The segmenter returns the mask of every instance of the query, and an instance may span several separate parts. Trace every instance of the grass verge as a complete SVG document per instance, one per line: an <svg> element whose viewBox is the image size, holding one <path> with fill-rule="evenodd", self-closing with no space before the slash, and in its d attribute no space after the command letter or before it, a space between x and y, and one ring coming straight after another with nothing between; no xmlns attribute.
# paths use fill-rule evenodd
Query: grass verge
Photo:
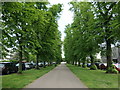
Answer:
<svg viewBox="0 0 120 90"><path fill-rule="evenodd" d="M21 75L17 74L13 74L0 76L1 78L2 76L2 88L22 88L32 82L38 78L42 76L54 68L56 66L48 66L50 67L43 68L39 70L32 69L30 70L23 71L23 74Z"/></svg>
<svg viewBox="0 0 120 90"><path fill-rule="evenodd" d="M67 67L71 69L70 70L84 83L88 88L118 88L118 75L120 74L106 74L105 71L99 70L89 70L89 69L76 66L72 66L74 65L67 64Z"/></svg>

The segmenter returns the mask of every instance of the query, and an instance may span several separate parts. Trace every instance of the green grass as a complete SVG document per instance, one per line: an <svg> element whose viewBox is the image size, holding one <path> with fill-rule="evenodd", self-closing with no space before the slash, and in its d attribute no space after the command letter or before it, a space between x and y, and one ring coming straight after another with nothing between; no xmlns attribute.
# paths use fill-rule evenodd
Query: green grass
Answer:
<svg viewBox="0 0 120 90"><path fill-rule="evenodd" d="M13 74L0 76L2 77L2 88L22 88L32 82L38 78L42 76L54 68L54 66L48 66L50 67L43 68L39 70L32 69L30 70L23 71L23 74L22 75L18 74Z"/></svg>
<svg viewBox="0 0 120 90"><path fill-rule="evenodd" d="M120 74L106 74L105 71L99 70L89 70L89 69L76 66L70 65L69 64L67 65L70 69L83 83L89 88L118 88L118 75Z"/></svg>

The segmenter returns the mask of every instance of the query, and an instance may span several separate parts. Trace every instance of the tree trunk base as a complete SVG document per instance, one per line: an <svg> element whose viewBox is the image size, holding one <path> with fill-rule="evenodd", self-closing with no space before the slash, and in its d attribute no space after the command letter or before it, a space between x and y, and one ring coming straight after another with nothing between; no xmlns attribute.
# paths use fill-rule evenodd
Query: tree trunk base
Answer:
<svg viewBox="0 0 120 90"><path fill-rule="evenodd" d="M78 66L81 67L80 63Z"/></svg>
<svg viewBox="0 0 120 90"><path fill-rule="evenodd" d="M37 70L41 69L37 66L34 68Z"/></svg>
<svg viewBox="0 0 120 90"><path fill-rule="evenodd" d="M40 68L35 68L36 70L40 70Z"/></svg>
<svg viewBox="0 0 120 90"><path fill-rule="evenodd" d="M43 66L43 68L46 68L46 66Z"/></svg>
<svg viewBox="0 0 120 90"><path fill-rule="evenodd" d="M20 71L18 71L17 74L22 74L22 72Z"/></svg>
<svg viewBox="0 0 120 90"><path fill-rule="evenodd" d="M106 71L107 74L119 74L116 72L108 72Z"/></svg>
<svg viewBox="0 0 120 90"><path fill-rule="evenodd" d="M119 72L115 69L111 69L113 70L107 70L106 73L111 74L118 74Z"/></svg>

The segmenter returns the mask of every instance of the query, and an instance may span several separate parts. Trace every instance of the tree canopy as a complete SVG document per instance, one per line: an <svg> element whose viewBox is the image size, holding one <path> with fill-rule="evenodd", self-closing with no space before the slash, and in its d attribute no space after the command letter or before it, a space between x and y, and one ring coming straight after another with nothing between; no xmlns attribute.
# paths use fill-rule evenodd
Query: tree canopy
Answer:
<svg viewBox="0 0 120 90"><path fill-rule="evenodd" d="M93 69L93 66L95 62L94 58L95 58L96 53L105 51L107 60L107 72L110 73L113 71L109 69L112 67L111 46L113 44L114 44L118 43L120 39L119 38L118 32L120 31L119 28L119 24L118 20L119 14L118 10L119 2L71 2L69 3L73 6L69 9L74 13L74 17L73 22L71 25L67 25L65 30L66 36L64 42L65 59L69 62L73 61L71 62L74 64L82 62L84 64L81 66L85 67L85 63L89 61L88 60L86 60L90 58L91 66L92 64L91 69ZM102 43L106 43L104 48L102 45Z"/></svg>
<svg viewBox="0 0 120 90"><path fill-rule="evenodd" d="M31 61L29 60L32 54L35 60L35 56L36 58L36 67L38 70L38 63L41 61L47 62L54 62L52 61L60 62L61 58L61 35L59 30L58 29L58 25L57 20L59 17L62 10L62 5L60 4L52 5L52 7L49 3L45 2L3 2L2 5L2 22L4 27L2 30L2 44L3 52L2 52L4 56L3 57L7 56L4 53L8 51L9 52L8 48L12 48L11 52L18 52L19 56L19 73L22 73L22 65L21 67L22 61L23 59L27 59L27 61ZM49 4L49 8L48 6Z"/></svg>

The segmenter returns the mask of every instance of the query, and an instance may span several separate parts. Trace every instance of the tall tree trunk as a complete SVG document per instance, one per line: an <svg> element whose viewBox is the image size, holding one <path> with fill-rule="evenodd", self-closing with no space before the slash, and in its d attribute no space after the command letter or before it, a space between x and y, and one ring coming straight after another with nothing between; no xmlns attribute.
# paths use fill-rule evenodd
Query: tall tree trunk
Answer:
<svg viewBox="0 0 120 90"><path fill-rule="evenodd" d="M95 64L94 59L95 58L91 55L90 54L91 62L91 66Z"/></svg>
<svg viewBox="0 0 120 90"><path fill-rule="evenodd" d="M48 64L49 67L51 65L51 61L49 61Z"/></svg>
<svg viewBox="0 0 120 90"><path fill-rule="evenodd" d="M38 58L39 60L39 54L37 54L36 57L36 69L39 69L38 60L39 62Z"/></svg>
<svg viewBox="0 0 120 90"><path fill-rule="evenodd" d="M108 39L106 41L106 52L107 62L107 72L110 73L111 73L108 69L109 68L111 67L112 63L112 59L111 52L112 54L111 45L111 41L112 40Z"/></svg>
<svg viewBox="0 0 120 90"><path fill-rule="evenodd" d="M21 47L22 41L22 33L20 37L16 32L17 39L19 44L19 63L18 70L18 74L22 74L22 45Z"/></svg>
<svg viewBox="0 0 120 90"><path fill-rule="evenodd" d="M78 60L78 66L80 66L80 60Z"/></svg>
<svg viewBox="0 0 120 90"><path fill-rule="evenodd" d="M70 61L67 61L68 64L71 64Z"/></svg>
<svg viewBox="0 0 120 90"><path fill-rule="evenodd" d="M105 36L106 46L106 52L107 66L107 71L105 72L110 73L112 73L112 70L108 70L110 67L111 69L112 61L112 56L111 43L111 38L109 38L111 34L111 32L107 26L104 28L106 28L105 33L106 31L106 38ZM106 21L105 25L109 24L107 23Z"/></svg>
<svg viewBox="0 0 120 90"><path fill-rule="evenodd" d="M51 67L52 63L50 60L50 65Z"/></svg>
<svg viewBox="0 0 120 90"><path fill-rule="evenodd" d="M72 65L74 65L74 59L72 62Z"/></svg>
<svg viewBox="0 0 120 90"><path fill-rule="evenodd" d="M22 74L22 46L20 46L19 57L19 63L18 70L18 74Z"/></svg>
<svg viewBox="0 0 120 90"><path fill-rule="evenodd" d="M45 62L44 60L43 62L43 67L45 68L46 67Z"/></svg>
<svg viewBox="0 0 120 90"><path fill-rule="evenodd" d="M77 60L75 60L75 67L77 64Z"/></svg>
<svg viewBox="0 0 120 90"><path fill-rule="evenodd" d="M57 58L56 63L57 64L61 63L60 62Z"/></svg>
<svg viewBox="0 0 120 90"><path fill-rule="evenodd" d="M77 66L77 60L78 62L77 57L75 54L74 58L75 62L75 66Z"/></svg>

